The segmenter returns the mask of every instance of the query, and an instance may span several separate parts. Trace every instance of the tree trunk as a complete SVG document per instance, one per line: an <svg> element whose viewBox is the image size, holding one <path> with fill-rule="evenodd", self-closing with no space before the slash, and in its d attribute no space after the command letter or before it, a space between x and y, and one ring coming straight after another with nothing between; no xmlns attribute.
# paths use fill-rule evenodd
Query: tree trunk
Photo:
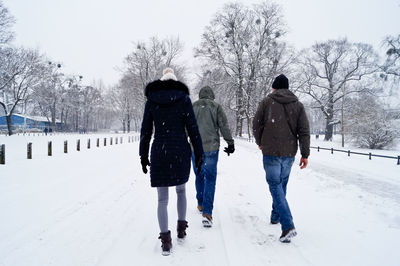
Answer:
<svg viewBox="0 0 400 266"><path fill-rule="evenodd" d="M56 130L56 103L54 102L52 107L51 110L51 127L54 133Z"/></svg>
<svg viewBox="0 0 400 266"><path fill-rule="evenodd" d="M10 136L13 134L12 130L11 119L11 115L7 115L6 118L8 131Z"/></svg>
<svg viewBox="0 0 400 266"><path fill-rule="evenodd" d="M332 89L329 93L329 101L327 105L327 107L326 114L327 112L326 121L325 136L324 140L326 141L330 141L332 140L333 132L333 126L334 110L334 105L333 98Z"/></svg>
<svg viewBox="0 0 400 266"><path fill-rule="evenodd" d="M250 140L252 135L251 134L251 128L250 130L251 126L250 128L251 122L251 120L248 114L247 116L247 124L248 138Z"/></svg>

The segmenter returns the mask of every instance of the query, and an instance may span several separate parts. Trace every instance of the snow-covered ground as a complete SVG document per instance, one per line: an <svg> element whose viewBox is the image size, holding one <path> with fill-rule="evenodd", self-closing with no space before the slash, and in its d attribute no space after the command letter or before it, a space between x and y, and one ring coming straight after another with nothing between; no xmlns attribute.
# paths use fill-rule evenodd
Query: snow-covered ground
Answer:
<svg viewBox="0 0 400 266"><path fill-rule="evenodd" d="M64 265L259 265L400 265L400 168L394 160L353 156L349 158L344 154L312 151L308 169L300 170L298 166L299 157L293 167L288 189L288 197L298 234L291 244L283 244L278 241L280 226L268 224L271 201L262 164L262 156L253 143L237 139L235 153L229 157L221 151L218 171L213 228L207 229L202 227L201 216L197 213L193 174L187 185L189 233L184 243L176 242L176 196L171 188L169 206L170 228L173 233L173 253L168 257L161 256L156 210L157 199L156 190L150 187L149 176L142 174L138 154L138 142L121 144L87 150L84 144L81 152L62 153L62 148L51 157L46 157L48 136L34 141L34 147L44 147L31 161L26 159L26 139L20 136L0 137L0 143L7 143L7 165L0 165L0 266ZM20 157L10 148L20 146L23 151ZM77 136L69 136L71 142L75 142ZM56 137L61 144L65 136Z"/></svg>

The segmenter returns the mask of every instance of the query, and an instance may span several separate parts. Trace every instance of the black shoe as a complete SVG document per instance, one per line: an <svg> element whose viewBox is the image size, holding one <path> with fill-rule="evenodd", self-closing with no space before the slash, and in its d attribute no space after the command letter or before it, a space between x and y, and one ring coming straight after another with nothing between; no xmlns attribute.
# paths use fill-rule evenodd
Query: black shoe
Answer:
<svg viewBox="0 0 400 266"><path fill-rule="evenodd" d="M281 241L279 242L286 243L290 243L292 238L296 236L297 234L296 229L294 228L290 228L292 229L288 229L282 232L282 234L279 239Z"/></svg>
<svg viewBox="0 0 400 266"><path fill-rule="evenodd" d="M178 219L177 226L177 237L181 239L185 238L186 234L186 228L188 228L188 222L186 221L179 221Z"/></svg>
<svg viewBox="0 0 400 266"><path fill-rule="evenodd" d="M270 223L274 225L274 224L278 224L280 222L278 221L272 221L272 219Z"/></svg>
<svg viewBox="0 0 400 266"><path fill-rule="evenodd" d="M172 247L172 245L171 232L169 231L165 233L160 233L159 239L161 239L162 246L162 255L166 256L170 255L170 251Z"/></svg>

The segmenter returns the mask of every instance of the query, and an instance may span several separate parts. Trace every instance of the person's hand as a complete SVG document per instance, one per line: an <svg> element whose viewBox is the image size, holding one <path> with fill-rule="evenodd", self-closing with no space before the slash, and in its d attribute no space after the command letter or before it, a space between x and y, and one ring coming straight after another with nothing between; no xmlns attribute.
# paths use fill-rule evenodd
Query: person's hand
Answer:
<svg viewBox="0 0 400 266"><path fill-rule="evenodd" d="M144 174L147 174L148 170L147 171L147 166L150 166L150 163L147 156L143 156L145 157L141 157L141 160L142 170Z"/></svg>
<svg viewBox="0 0 400 266"><path fill-rule="evenodd" d="M262 150L262 146L258 146L259 150Z"/></svg>
<svg viewBox="0 0 400 266"><path fill-rule="evenodd" d="M227 145L229 146L224 148L224 152L226 152L228 156L233 153L234 153L235 149L234 144L230 144L232 145Z"/></svg>
<svg viewBox="0 0 400 266"><path fill-rule="evenodd" d="M195 165L197 169L197 173L195 174L199 175L200 174L202 165L204 161L203 156L204 155L200 155L195 156Z"/></svg>
<svg viewBox="0 0 400 266"><path fill-rule="evenodd" d="M303 169L307 167L308 163L308 159L306 158L301 158L300 162L299 166L300 164L300 169Z"/></svg>

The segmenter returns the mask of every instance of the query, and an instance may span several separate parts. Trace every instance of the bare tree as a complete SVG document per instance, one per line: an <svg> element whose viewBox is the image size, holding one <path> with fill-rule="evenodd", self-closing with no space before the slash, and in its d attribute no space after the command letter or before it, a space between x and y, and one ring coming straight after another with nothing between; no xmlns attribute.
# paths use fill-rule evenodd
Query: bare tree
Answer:
<svg viewBox="0 0 400 266"><path fill-rule="evenodd" d="M395 77L400 78L400 34L397 36L389 36L385 39L383 45L387 48L386 55L386 60L382 68L385 72L386 74L391 75Z"/></svg>
<svg viewBox="0 0 400 266"><path fill-rule="evenodd" d="M94 128L95 127L90 125L94 123L95 113L98 108L102 103L102 97L100 89L93 86L85 86L82 90L82 114L83 120L82 127L85 133Z"/></svg>
<svg viewBox="0 0 400 266"><path fill-rule="evenodd" d="M34 101L35 106L40 110L40 115L46 117L51 124L51 127L53 131L57 130L56 123L56 119L58 115L59 110L62 99L62 95L64 83L69 81L65 77L65 76L61 71L60 73L61 64L49 61L43 63L43 69L39 83L34 89L31 97Z"/></svg>
<svg viewBox="0 0 400 266"><path fill-rule="evenodd" d="M11 117L17 107L20 103L25 101L30 94L33 88L39 83L40 75L42 71L41 58L42 58L36 50L32 50L21 48L8 48L8 57L2 60L6 61L5 69L3 67L0 79L2 83L2 98L0 98L0 105L6 115L9 134L12 136Z"/></svg>
<svg viewBox="0 0 400 266"><path fill-rule="evenodd" d="M144 108L145 99L144 92L145 87L149 82L161 77L162 71L165 67L172 67L178 79L184 81L186 68L179 64L179 58L183 50L183 45L178 38L172 38L160 39L156 37L152 37L148 42L139 42L135 43L134 49L125 59L125 68L119 81L111 90L108 95L113 98L113 110L117 113L122 125L123 130L130 132L132 120L135 124L136 130Z"/></svg>
<svg viewBox="0 0 400 266"><path fill-rule="evenodd" d="M14 33L11 29L15 22L15 20L8 10L4 5L2 1L0 1L0 45L6 44L10 42L14 37Z"/></svg>
<svg viewBox="0 0 400 266"><path fill-rule="evenodd" d="M351 43L344 39L339 39L317 43L310 48L301 51L298 60L298 74L296 77L299 91L313 98L315 104L312 108L317 108L322 111L326 119L325 134L325 140L331 140L333 133L333 128L335 124L341 123L341 119L336 118L336 113L341 110L338 105L343 101L346 96L351 94L365 92L371 90L371 84L362 83L378 71L377 63L378 57L371 45L360 43Z"/></svg>
<svg viewBox="0 0 400 266"><path fill-rule="evenodd" d="M206 60L208 66L215 66L210 70L223 70L230 81L230 90L234 91L235 102L229 107L235 109L236 123L236 135L241 136L243 131L243 122L246 118L248 127L253 114L252 107L260 88L265 89L264 82L266 82L278 71L280 62L279 50L281 50L286 46L278 39L286 33L279 5L269 2L264 2L250 7L237 3L232 3L225 5L221 12L216 14L202 36L202 41L199 47L195 51L197 56ZM265 80L265 75L269 76Z"/></svg>
<svg viewBox="0 0 400 266"><path fill-rule="evenodd" d="M349 130L348 132L351 139L355 144L362 148L377 149L382 149L391 145L396 138L400 136L400 131L393 125L393 120L390 116L390 113L385 110L382 102L375 96L369 94L365 94L350 100L351 107L346 115L348 123Z"/></svg>
<svg viewBox="0 0 400 266"><path fill-rule="evenodd" d="M165 67L173 67L179 80L184 80L184 69L177 64L177 60L183 51L183 45L178 38L169 38L161 40L156 37L152 37L148 42L137 42L134 49L125 59L125 64L126 68L125 75L131 75L137 87L143 88L151 81L160 78L162 71Z"/></svg>

